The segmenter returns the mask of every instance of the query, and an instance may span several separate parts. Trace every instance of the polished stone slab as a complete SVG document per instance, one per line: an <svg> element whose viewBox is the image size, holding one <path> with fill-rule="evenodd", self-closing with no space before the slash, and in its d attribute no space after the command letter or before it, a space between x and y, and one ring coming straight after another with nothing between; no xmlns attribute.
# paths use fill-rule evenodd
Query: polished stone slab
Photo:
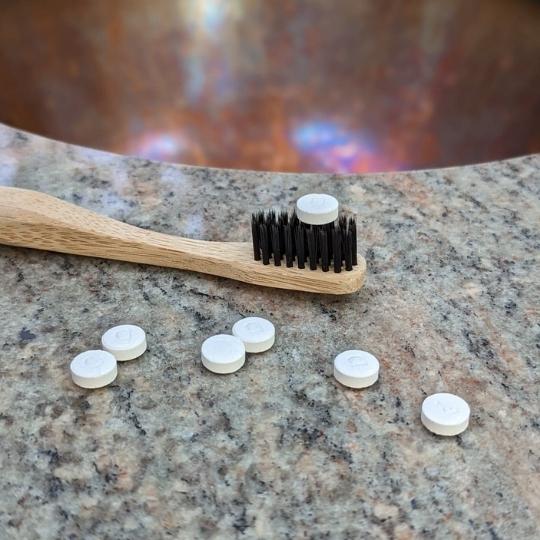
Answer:
<svg viewBox="0 0 540 540"><path fill-rule="evenodd" d="M71 146L0 126L0 184L39 190L141 227L198 238L247 241L251 209L293 203L300 195L318 190L331 193L359 216L359 250L368 260L368 282L359 293L341 298L258 288L223 279L158 268L0 246L0 377L0 537L5 538L362 538L538 538L540 517L538 276L540 159L538 155L474 166L416 172L345 176L266 173L197 168L153 162ZM147 331L148 350L140 359L122 363L115 383L94 392L76 387L69 376L69 361L82 350L99 347L102 332L116 324L137 323ZM200 345L208 335L231 331L232 324L246 315L261 315L276 324L277 340L271 351L249 357L241 370L229 376L212 375L200 365ZM467 400L472 410L470 428L461 436L443 439L428 432L420 423L420 405L428 393L452 391ZM346 349L364 349L376 355L381 365L379 382L360 392L340 386L332 376L333 356Z"/></svg>

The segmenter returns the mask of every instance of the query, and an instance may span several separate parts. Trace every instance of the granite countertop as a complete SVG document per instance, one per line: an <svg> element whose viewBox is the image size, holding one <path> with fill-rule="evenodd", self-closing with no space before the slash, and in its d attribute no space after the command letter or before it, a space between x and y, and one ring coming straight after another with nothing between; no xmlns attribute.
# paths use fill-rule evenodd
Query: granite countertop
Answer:
<svg viewBox="0 0 540 540"><path fill-rule="evenodd" d="M431 171L346 176L264 173L198 168L153 162L64 144L1 126L0 131L0 184L39 190L136 225L170 233L215 240L249 240L249 213L254 207L292 204L300 195L313 191L328 191L359 215L359 249L368 261L368 284L358 293L340 298L259 288L224 279L165 269L0 246L0 374L0 538L131 539L168 538L538 538L540 531L539 283L540 155L493 163ZM150 348L141 359L121 364L114 384L92 392L73 385L68 364L77 352L99 347L102 332L119 323L136 323L146 329ZM200 345L208 335L229 331L236 320L251 313L268 317L277 327L277 342L271 351L249 357L244 368L230 376L212 375L200 365ZM430 434L419 422L421 400L437 391L455 392L471 403L471 427L461 436L446 439ZM332 361L338 351L358 347L374 353L382 363L379 383L362 391L347 390L332 378Z"/></svg>

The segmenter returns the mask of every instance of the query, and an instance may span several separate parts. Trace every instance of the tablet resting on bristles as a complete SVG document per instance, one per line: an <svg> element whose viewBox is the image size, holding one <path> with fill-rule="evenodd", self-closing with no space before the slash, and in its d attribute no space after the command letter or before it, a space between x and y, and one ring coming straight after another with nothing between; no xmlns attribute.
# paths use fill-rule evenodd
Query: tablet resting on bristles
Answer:
<svg viewBox="0 0 540 540"><path fill-rule="evenodd" d="M350 271L358 264L357 249L357 235L355 219L342 214L336 221L323 225L309 225L300 221L295 212L269 210L252 213L251 223L254 259L268 265L272 261L275 266L281 266L282 262L288 267L293 267L295 262L298 268L303 269L308 265L310 270L316 270L318 266L326 273L332 267L334 272L339 273L343 267L346 271Z"/></svg>

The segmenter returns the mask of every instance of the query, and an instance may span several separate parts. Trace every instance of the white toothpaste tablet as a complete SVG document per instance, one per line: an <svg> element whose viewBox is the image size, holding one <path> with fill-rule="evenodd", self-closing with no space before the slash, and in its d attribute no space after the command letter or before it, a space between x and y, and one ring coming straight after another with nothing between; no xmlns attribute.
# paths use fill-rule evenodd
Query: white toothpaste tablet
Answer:
<svg viewBox="0 0 540 540"><path fill-rule="evenodd" d="M362 388L370 386L378 380L379 368L379 362L374 356L367 352L359 350L348 350L339 354L334 361L334 377L343 385L353 388Z"/></svg>
<svg viewBox="0 0 540 540"><path fill-rule="evenodd" d="M242 341L235 336L223 334L219 334L211 337L205 340L202 345L201 352L201 357L203 365L209 370L215 373L222 374L229 374L234 372L241 368L245 362L245 347Z"/></svg>
<svg viewBox="0 0 540 540"><path fill-rule="evenodd" d="M309 194L299 198L296 204L296 212L299 220L304 223L315 225L323 225L335 221L338 217L338 212L339 202L333 197L326 194Z"/></svg>
<svg viewBox="0 0 540 540"><path fill-rule="evenodd" d="M117 375L117 362L115 357L111 354L102 350L90 350L79 354L71 361L70 368L73 382L79 386L91 389L103 387L113 382Z"/></svg>
<svg viewBox="0 0 540 540"><path fill-rule="evenodd" d="M122 325L111 328L102 335L102 343L103 349L113 354L118 361L125 361L134 359L140 356L145 352L147 347L146 336L144 330L137 326L133 325Z"/></svg>
<svg viewBox="0 0 540 540"><path fill-rule="evenodd" d="M447 393L438 393L430 396L425 399L422 405L421 412L421 420L424 426L430 431L436 434L446 436L452 436L460 434L468 428L470 413L470 408L466 401L455 395Z"/></svg>
<svg viewBox="0 0 540 540"><path fill-rule="evenodd" d="M271 348L275 340L275 329L273 324L269 321L263 318L257 317L247 317L237 322L233 325L232 334L241 340L244 344L247 353L257 353L265 351Z"/></svg>

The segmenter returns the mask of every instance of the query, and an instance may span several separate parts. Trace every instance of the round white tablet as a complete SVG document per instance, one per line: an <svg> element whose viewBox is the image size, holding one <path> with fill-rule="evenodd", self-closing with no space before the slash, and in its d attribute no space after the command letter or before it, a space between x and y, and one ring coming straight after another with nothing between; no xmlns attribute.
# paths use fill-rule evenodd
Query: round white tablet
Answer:
<svg viewBox="0 0 540 540"><path fill-rule="evenodd" d="M235 323L232 329L232 334L240 339L244 344L247 353L257 353L265 351L271 348L275 340L275 329L273 324L269 321L263 318L257 317L247 317Z"/></svg>
<svg viewBox="0 0 540 540"><path fill-rule="evenodd" d="M245 361L245 347L242 341L235 336L223 334L219 334L211 337L205 340L202 345L201 352L202 363L207 369L215 373L222 374L227 374L235 372L243 366Z"/></svg>
<svg viewBox="0 0 540 540"><path fill-rule="evenodd" d="M460 434L468 427L470 414L470 408L466 401L455 395L447 393L438 393L430 396L425 399L422 405L421 414L421 421L428 430L436 434L446 436L451 436Z"/></svg>
<svg viewBox="0 0 540 540"><path fill-rule="evenodd" d="M299 198L296 204L296 212L299 220L304 223L315 225L323 225L335 221L338 217L338 212L339 202L333 197L326 194L309 194Z"/></svg>
<svg viewBox="0 0 540 540"><path fill-rule="evenodd" d="M140 327L133 325L121 325L112 328L103 334L102 339L102 345L105 350L113 354L118 361L125 361L134 359L140 356L146 351L147 345L145 332Z"/></svg>
<svg viewBox="0 0 540 540"><path fill-rule="evenodd" d="M348 350L339 354L334 361L334 377L343 385L353 388L362 388L370 386L378 380L379 368L379 362L374 356L367 352L359 350Z"/></svg>
<svg viewBox="0 0 540 540"><path fill-rule="evenodd" d="M74 383L84 388L99 388L107 385L114 381L117 375L117 362L114 356L108 352L101 350L90 350L79 354L72 361L70 365L70 369L72 377Z"/></svg>

